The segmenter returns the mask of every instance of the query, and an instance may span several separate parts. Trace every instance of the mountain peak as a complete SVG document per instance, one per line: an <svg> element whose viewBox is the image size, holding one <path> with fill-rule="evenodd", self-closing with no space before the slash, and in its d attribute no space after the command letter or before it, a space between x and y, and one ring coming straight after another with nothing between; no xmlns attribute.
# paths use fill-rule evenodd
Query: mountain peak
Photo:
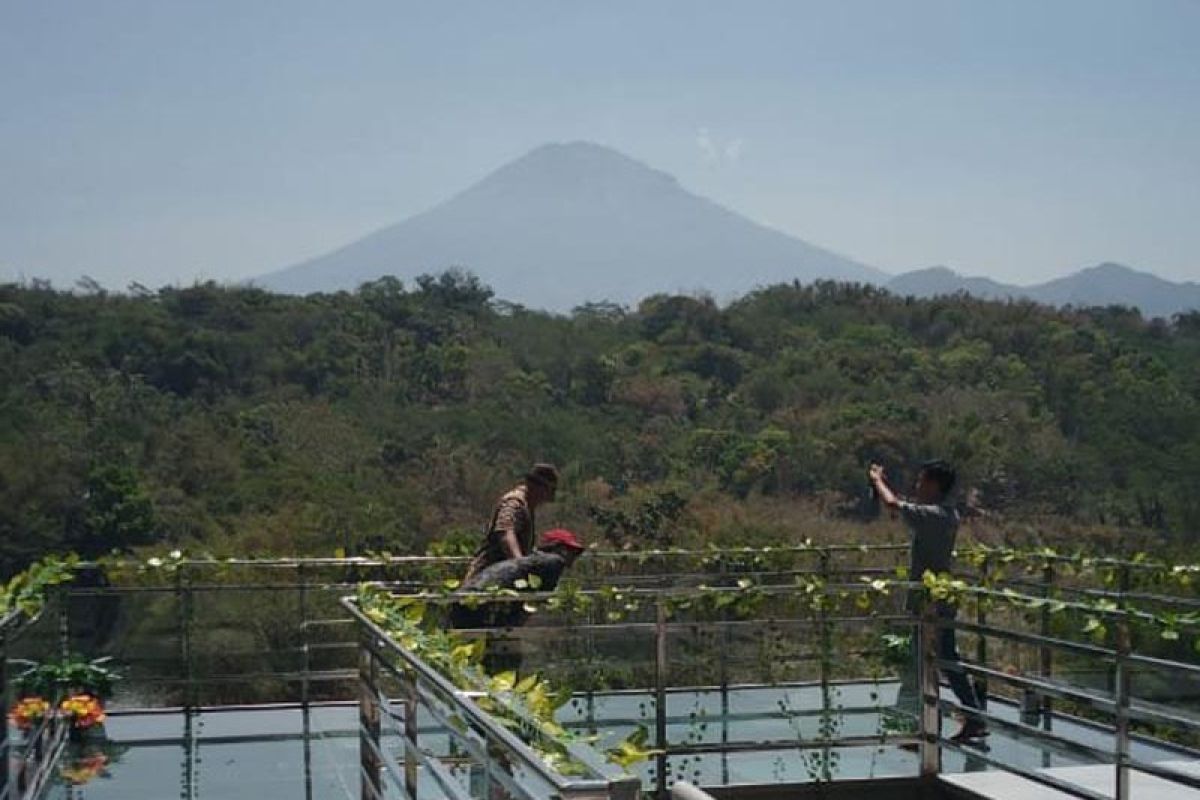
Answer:
<svg viewBox="0 0 1200 800"><path fill-rule="evenodd" d="M625 192L680 190L674 177L650 167L616 150L593 142L573 141L564 143L549 143L541 145L493 172L462 194L482 193L486 195L500 190L502 194L511 195L543 194L550 191L563 197L576 192L611 194Z"/></svg>
<svg viewBox="0 0 1200 800"><path fill-rule="evenodd" d="M820 279L876 282L885 276L879 271L764 226L683 189L673 177L603 145L584 141L544 144L500 168L438 206L315 259L263 277L262 285L284 291L299 292L347 289L387 274L405 279L455 266L473 271L501 297L532 307L564 310L585 302L605 300L630 303L657 292L707 291L724 300L766 284Z"/></svg>
<svg viewBox="0 0 1200 800"><path fill-rule="evenodd" d="M533 158L537 159L546 158L603 158L616 159L624 161L635 161L619 151L605 145L585 140L574 140L566 142L548 142L540 145L527 152L520 160Z"/></svg>
<svg viewBox="0 0 1200 800"><path fill-rule="evenodd" d="M903 274L913 277L944 278L958 278L962 277L958 272L944 265L935 265L928 267L922 268Z"/></svg>
<svg viewBox="0 0 1200 800"><path fill-rule="evenodd" d="M1081 275L1097 277L1123 277L1135 275L1149 275L1149 273L1141 272L1125 265L1113 262L1104 262L1097 265L1080 270L1076 275Z"/></svg>

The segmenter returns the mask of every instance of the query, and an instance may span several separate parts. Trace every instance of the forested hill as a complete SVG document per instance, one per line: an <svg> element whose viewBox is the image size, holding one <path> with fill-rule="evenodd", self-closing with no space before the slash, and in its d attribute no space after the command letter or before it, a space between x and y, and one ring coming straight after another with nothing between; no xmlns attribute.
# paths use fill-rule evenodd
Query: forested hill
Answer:
<svg viewBox="0 0 1200 800"><path fill-rule="evenodd" d="M43 287L0 286L0 545L5 569L41 551L73 549L90 555L156 542L227 552L411 551L452 530L476 531L494 495L534 459L563 466L566 486L549 519L583 526L588 533L707 537L722 508L784 508L815 497L835 513L860 510L867 460L880 459L899 471L930 455L955 460L974 502L1003 519L1047 514L1182 533L1200 531L1200 313L1150 323L1123 309L1060 312L1029 304L968 299L902 300L874 288L829 284L771 287L723 308L690 296L654 296L629 311L599 304L556 317L492 303L490 291L470 277L449 273L408 287L388 278L349 293L298 297L205 285L136 296L63 294Z"/></svg>

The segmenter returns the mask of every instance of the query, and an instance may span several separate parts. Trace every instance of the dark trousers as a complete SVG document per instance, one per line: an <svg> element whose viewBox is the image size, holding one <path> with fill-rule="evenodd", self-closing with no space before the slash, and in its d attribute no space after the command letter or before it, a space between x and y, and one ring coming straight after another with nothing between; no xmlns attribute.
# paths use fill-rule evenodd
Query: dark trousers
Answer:
<svg viewBox="0 0 1200 800"><path fill-rule="evenodd" d="M919 709L919 692L916 680L920 658L919 643L914 629L914 639L908 666L901 675L901 683L897 704L899 709L915 714ZM942 667L942 672L953 693L961 706L971 709L983 709L983 699L977 691L966 672L959 666ZM937 636L938 657L944 661L956 663L961 661L956 642L956 631L950 627L939 629ZM953 620L956 615L956 609L952 606L939 606L938 615L942 620L948 621Z"/></svg>
<svg viewBox="0 0 1200 800"><path fill-rule="evenodd" d="M521 672L522 658L521 641L516 637L504 636L500 631L490 634L486 644L482 662L483 669L487 675L494 676L507 671Z"/></svg>
<svg viewBox="0 0 1200 800"><path fill-rule="evenodd" d="M966 708L979 709L983 706L982 700L966 672L959 666L953 667L943 667L943 673L952 691L961 706ZM960 659L956 643L956 631L952 628L944 628L938 632L938 655L943 660L958 663Z"/></svg>

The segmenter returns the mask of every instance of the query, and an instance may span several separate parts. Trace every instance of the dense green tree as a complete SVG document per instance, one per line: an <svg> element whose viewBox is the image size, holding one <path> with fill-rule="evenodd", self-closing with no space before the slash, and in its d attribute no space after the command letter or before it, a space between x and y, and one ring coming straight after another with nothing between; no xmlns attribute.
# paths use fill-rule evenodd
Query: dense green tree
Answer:
<svg viewBox="0 0 1200 800"><path fill-rule="evenodd" d="M652 514L652 499L673 491L699 520L701 504L765 505L804 498L835 499L848 514L862 495L865 462L882 459L903 481L922 458L945 456L960 465L966 497L999 515L1021 519L1047 514L1189 536L1200 527L1200 316L1148 321L1128 308L1052 310L1026 302L986 302L964 296L915 301L869 287L824 282L766 287L723 307L707 297L655 295L631 309L598 302L559 316L500 302L469 272L453 271L406 284L388 277L347 292L296 297L212 284L122 294L55 291L43 283L0 286L0 569L7 570L46 551L76 548L90 554L166 541L227 552L406 550L456 531L475 531L493 498L533 460L555 460L569 477L559 522L631 531L673 541L682 517ZM607 499L576 503L569 493L592 484L611 488Z"/></svg>

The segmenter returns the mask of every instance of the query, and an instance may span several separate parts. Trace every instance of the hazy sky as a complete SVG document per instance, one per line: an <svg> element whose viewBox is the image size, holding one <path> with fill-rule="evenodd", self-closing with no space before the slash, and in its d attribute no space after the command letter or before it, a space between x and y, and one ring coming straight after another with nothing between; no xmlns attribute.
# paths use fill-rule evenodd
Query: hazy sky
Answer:
<svg viewBox="0 0 1200 800"><path fill-rule="evenodd" d="M249 277L316 255L443 200L493 169L544 142L583 139L606 144L678 177L684 186L759 221L891 272L943 263L965 272L1026 284L1110 259L1180 280L1200 277L1200 0L867 1L619 2L409 2L10 0L0 4L0 278L43 276L65 286L86 273L113 287Z"/></svg>

